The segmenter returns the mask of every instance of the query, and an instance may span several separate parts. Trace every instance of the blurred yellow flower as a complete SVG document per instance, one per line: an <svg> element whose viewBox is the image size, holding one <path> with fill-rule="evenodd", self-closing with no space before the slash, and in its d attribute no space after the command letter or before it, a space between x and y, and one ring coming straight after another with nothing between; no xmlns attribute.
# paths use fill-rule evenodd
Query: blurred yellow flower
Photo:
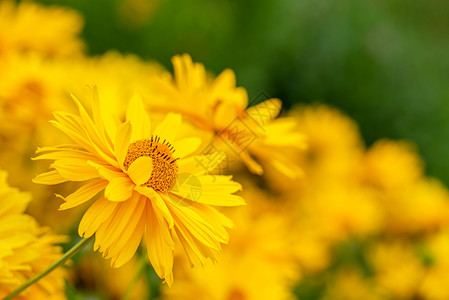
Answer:
<svg viewBox="0 0 449 300"><path fill-rule="evenodd" d="M413 185L403 189L397 190L394 192L386 193L382 196L383 206L385 210L387 223L385 228L390 232L409 234L416 234L437 229L445 225L449 224L449 191L436 179L423 179Z"/></svg>
<svg viewBox="0 0 449 300"><path fill-rule="evenodd" d="M59 7L48 7L28 1L23 1L18 4L11 0L5 0L0 3L0 57L11 52L37 52L46 57L77 55L82 54L85 46L79 37L83 24L82 17L75 11L67 8Z"/></svg>
<svg viewBox="0 0 449 300"><path fill-rule="evenodd" d="M355 169L364 151L364 147L357 126L354 121L337 110L323 105L316 105L312 106L301 106L294 108L290 114L297 121L299 130L307 137L308 148L301 156L301 162L300 164L307 176L305 182L314 181L331 181L337 179L352 177Z"/></svg>
<svg viewBox="0 0 449 300"><path fill-rule="evenodd" d="M369 255L369 261L375 272L374 282L378 287L378 291L389 298L398 299L412 299L417 293L425 274L425 268L414 250L412 245L398 239L392 242L388 242L380 243L371 248Z"/></svg>
<svg viewBox="0 0 449 300"><path fill-rule="evenodd" d="M222 72L218 77L214 78L207 74L203 64L194 63L189 55L173 56L174 78L168 72L151 79L155 92L147 101L150 106L164 112L170 111L180 113L197 127L214 135L216 141L209 146L215 150L219 150L243 162L252 173L263 175L263 165L270 166L280 174L294 178L301 174L301 169L290 161L290 154L302 151L305 147L305 137L296 130L294 120L290 118L276 118L279 114L282 104L279 99L270 99L249 108L247 91L241 87L236 87L235 73L229 69ZM206 148L206 152L211 150Z"/></svg>
<svg viewBox="0 0 449 300"><path fill-rule="evenodd" d="M65 89L69 80L74 77L65 75L66 72L60 67L61 61L48 60L35 53L25 54L20 54L14 53L0 60L0 121L1 119L0 131L2 135L15 135L19 132L27 133L34 132L39 124L49 119L52 111L66 106L68 102L63 100L68 98Z"/></svg>
<svg viewBox="0 0 449 300"><path fill-rule="evenodd" d="M412 145L403 141L398 141L380 140L367 150L362 163L362 178L365 183L386 190L392 190L400 188L407 188L417 182L423 175L423 164L416 151Z"/></svg>
<svg viewBox="0 0 449 300"><path fill-rule="evenodd" d="M171 286L173 280L172 272L174 239L179 240L193 265L202 265L208 257L214 262L221 249L221 243L228 243L229 237L225 227L232 227L232 222L211 206L234 206L244 204L242 198L232 194L242 187L229 176L206 175L220 160L211 161L211 156L202 155L192 156L201 142L200 138L193 137L177 140L176 136L181 126L181 115L169 114L153 131L140 96L133 97L129 103L125 122L121 123L110 115L104 102L99 99L98 92L94 88L93 120L75 97L80 116L63 112L56 112L53 124L71 138L75 144L68 144L38 149L36 159L56 160L51 165L52 171L38 175L33 181L43 184L56 184L69 181L90 181L68 197L59 196L64 199L61 209L68 209L83 204L104 190L104 194L91 205L82 218L79 228L79 235L89 237L96 233L95 250L99 249L106 258L112 258L111 265L117 268L131 259L140 243L144 230L149 258L157 274Z"/></svg>
<svg viewBox="0 0 449 300"><path fill-rule="evenodd" d="M381 140L368 149L361 163L360 170L362 184L373 190L384 212L385 230L391 233L402 234L415 234L440 228L449 223L449 192L437 179L425 178L421 160L410 144L402 141L395 141Z"/></svg>
<svg viewBox="0 0 449 300"><path fill-rule="evenodd" d="M383 221L382 208L373 194L367 189L354 185L338 182L338 184L314 185L301 200L302 204L300 208L305 219L313 216L316 223L315 226L330 240L335 242L344 240L349 237L357 236L361 237L377 233L383 227Z"/></svg>
<svg viewBox="0 0 449 300"><path fill-rule="evenodd" d="M24 212L28 204L31 199L30 194L22 192L16 189L9 187L6 181L7 175L5 171L0 171L0 291L0 298L5 297L32 277L47 268L50 264L61 256L61 249L56 244L66 241L65 237L52 234L47 228L39 227L35 220ZM59 269L38 282L23 293L16 299L65 299L64 286L64 271Z"/></svg>
<svg viewBox="0 0 449 300"><path fill-rule="evenodd" d="M338 271L332 278L329 283L323 297L319 299L326 300L373 300L390 299L381 295L376 291L376 287L371 280L364 276L358 271L354 269L343 269Z"/></svg>

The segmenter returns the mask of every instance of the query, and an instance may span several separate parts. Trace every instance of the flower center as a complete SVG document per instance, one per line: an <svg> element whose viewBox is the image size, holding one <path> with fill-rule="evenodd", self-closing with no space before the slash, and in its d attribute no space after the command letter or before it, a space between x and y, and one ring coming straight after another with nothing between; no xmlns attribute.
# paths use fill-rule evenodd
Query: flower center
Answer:
<svg viewBox="0 0 449 300"><path fill-rule="evenodd" d="M124 162L124 169L128 170L129 166L138 158L146 155L152 159L153 169L149 180L142 185L150 187L159 192L165 193L173 187L176 181L178 170L178 166L176 162L179 158L174 158L172 154L176 151L171 144L164 139L161 143L159 136L151 136L151 139L144 139L136 141L130 144Z"/></svg>

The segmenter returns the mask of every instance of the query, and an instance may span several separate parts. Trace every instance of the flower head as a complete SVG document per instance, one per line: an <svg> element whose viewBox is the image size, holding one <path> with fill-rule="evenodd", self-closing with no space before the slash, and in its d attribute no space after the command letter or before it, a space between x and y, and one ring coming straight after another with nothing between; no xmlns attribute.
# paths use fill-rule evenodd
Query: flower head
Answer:
<svg viewBox="0 0 449 300"><path fill-rule="evenodd" d="M24 213L31 198L29 194L10 187L6 184L7 174L5 171L0 171L0 275L0 298L5 297L32 277L42 271L61 255L61 249L55 245L64 241L65 237L52 234L47 228L39 227L35 220L30 216ZM65 299L64 292L63 270L57 270L34 285L28 290L19 296L18 299Z"/></svg>
<svg viewBox="0 0 449 300"><path fill-rule="evenodd" d="M75 97L80 116L62 112L55 112L56 121L51 122L73 140L73 144L38 149L36 159L49 159L55 162L50 166L53 170L35 177L34 182L45 184L56 184L68 181L90 181L67 197L58 196L65 200L60 209L69 209L88 201L104 190L86 212L79 225L79 234L84 237L96 236L94 248L99 250L107 258L111 258L112 267L119 267L131 259L140 243L142 237L145 232L148 256L157 274L170 285L173 281L172 270L174 244L179 240L193 265L202 265L208 258L214 261L221 250L221 243L228 243L229 235L224 227L232 227L232 222L211 206L236 206L244 203L240 197L232 194L242 187L229 176L204 175L211 171L204 166L215 167L220 160L210 162L211 156L201 155L190 155L200 146L201 140L195 137L180 139L175 138L181 125L181 115L168 114L164 120L153 129L140 97L133 97L128 106L125 123L114 120L94 89L93 120Z"/></svg>
<svg viewBox="0 0 449 300"><path fill-rule="evenodd" d="M282 104L279 99L269 99L249 108L248 94L243 87L236 87L236 80L234 72L228 68L215 78L208 75L203 65L198 63L194 63L189 55L185 55L173 57L174 77L167 73L155 76L153 82L155 86L156 95L149 98L157 101L147 100L150 106L154 107L163 112L172 111L180 113L188 120L199 128L213 134L215 138L212 148L217 149L231 157L235 157L246 165L251 172L260 175L264 173L264 166L272 167L280 174L294 178L301 174L300 168L291 161L290 157L305 148L305 137L295 129L295 121L291 118L277 118L280 112Z"/></svg>

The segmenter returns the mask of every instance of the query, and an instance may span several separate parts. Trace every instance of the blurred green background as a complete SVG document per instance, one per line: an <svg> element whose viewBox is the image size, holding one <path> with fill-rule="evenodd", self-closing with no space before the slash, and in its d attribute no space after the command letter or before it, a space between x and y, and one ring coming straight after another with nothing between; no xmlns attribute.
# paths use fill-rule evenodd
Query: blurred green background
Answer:
<svg viewBox="0 0 449 300"><path fill-rule="evenodd" d="M426 162L428 173L449 184L449 160L445 158L449 147L449 62L447 58L449 47L449 0L411 0L407 1L389 0L366 1L360 0L278 0L251 0L247 1L225 0L210 1L202 0L58 0L43 0L48 4L66 5L81 11L86 20L83 37L87 42L90 54L101 54L112 48L124 53L135 53L145 59L153 59L171 69L170 57L187 51L197 61L204 63L210 71L218 73L225 68L232 68L237 74L238 85L245 86L253 99L262 91L273 97L281 97L287 108L297 103L325 102L339 108L357 121L367 145L382 137L410 140L415 143Z"/></svg>

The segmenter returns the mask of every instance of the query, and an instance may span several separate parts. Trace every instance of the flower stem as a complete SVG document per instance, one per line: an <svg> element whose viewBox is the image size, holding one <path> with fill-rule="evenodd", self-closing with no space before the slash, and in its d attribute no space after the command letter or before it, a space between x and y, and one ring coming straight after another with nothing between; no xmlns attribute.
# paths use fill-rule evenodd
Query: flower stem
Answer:
<svg viewBox="0 0 449 300"><path fill-rule="evenodd" d="M33 284L53 271L53 270L62 265L86 246L94 237L94 235L89 238L81 240L68 251L60 258L44 270L35 276L30 279L21 286L14 291L2 300L10 300L17 296L26 289Z"/></svg>
<svg viewBox="0 0 449 300"><path fill-rule="evenodd" d="M138 269L134 276L130 282L125 293L121 299L122 300L126 300L130 299L131 296L135 286L140 278L141 278L142 274L144 271L147 265L146 257L144 255L140 260Z"/></svg>

